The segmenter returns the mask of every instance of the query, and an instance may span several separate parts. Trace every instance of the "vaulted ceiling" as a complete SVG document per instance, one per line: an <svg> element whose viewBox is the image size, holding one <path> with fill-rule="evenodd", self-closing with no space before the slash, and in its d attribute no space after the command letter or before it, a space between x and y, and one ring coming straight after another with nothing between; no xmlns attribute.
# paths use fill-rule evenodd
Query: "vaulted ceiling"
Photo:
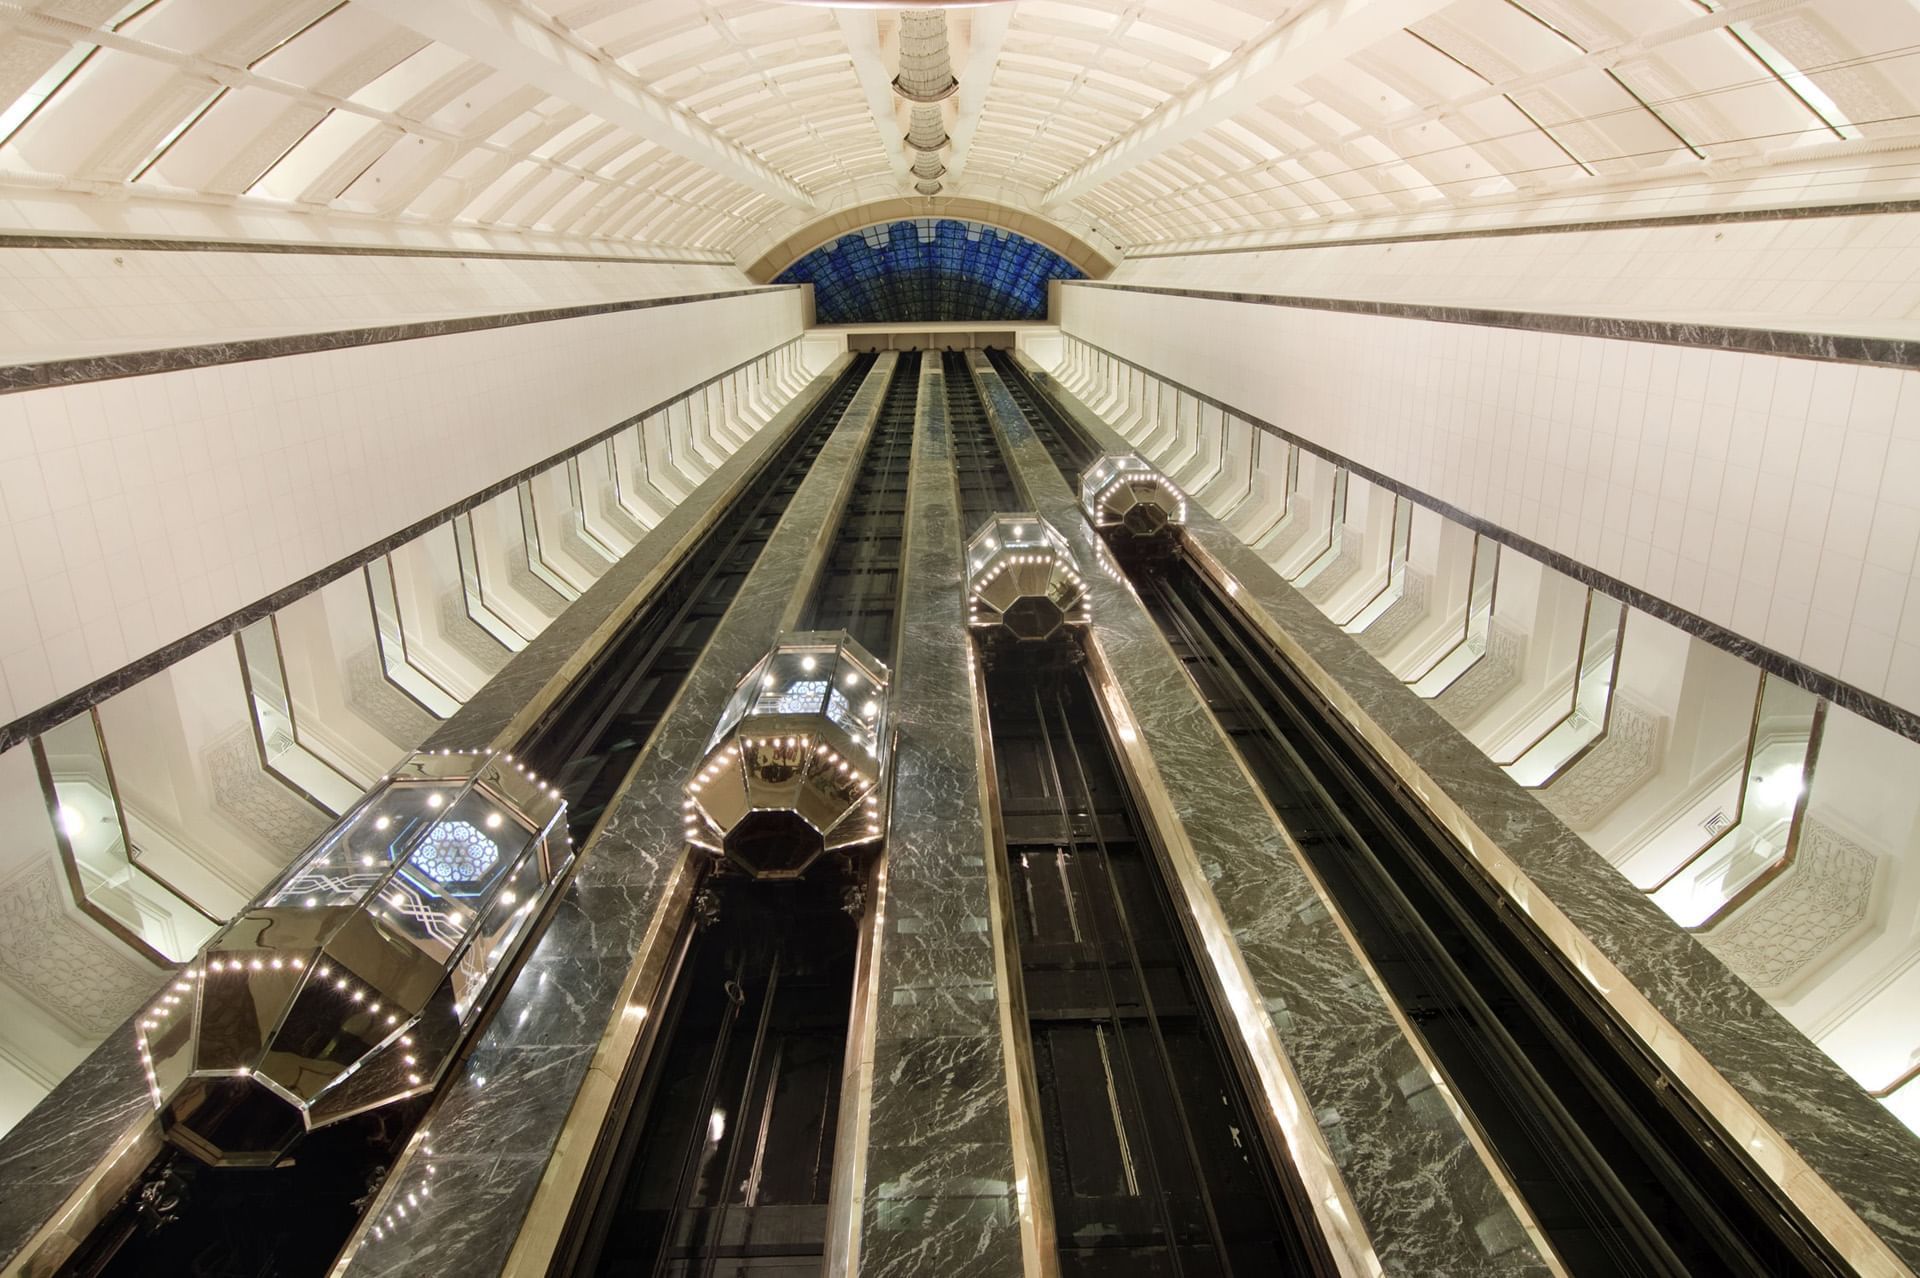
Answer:
<svg viewBox="0 0 1920 1278"><path fill-rule="evenodd" d="M942 196L995 203L1126 249L1379 216L1406 217L1624 190L1735 190L1782 166L1880 167L1871 157L1913 143L1920 99L1920 10L1907 0L1017 0L945 11L959 90L941 104L950 138ZM744 260L836 211L913 194L902 142L908 107L888 88L898 64L898 11L736 0L15 0L0 7L0 199L9 188L300 211L379 222L479 228L727 252Z"/></svg>

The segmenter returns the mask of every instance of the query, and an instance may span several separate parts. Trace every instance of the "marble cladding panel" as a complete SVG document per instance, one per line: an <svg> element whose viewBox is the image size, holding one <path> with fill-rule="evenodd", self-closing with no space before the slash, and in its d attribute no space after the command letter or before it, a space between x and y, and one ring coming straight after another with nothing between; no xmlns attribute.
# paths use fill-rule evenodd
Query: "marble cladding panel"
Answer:
<svg viewBox="0 0 1920 1278"><path fill-rule="evenodd" d="M821 452L637 764L614 799L553 920L465 1064L445 1082L420 1150L395 1170L382 1196L389 1202L431 1181L433 1195L383 1237L365 1233L341 1272L352 1276L499 1273L514 1245L589 1065L684 848L679 802L682 787L743 672L761 657L809 595L872 429L898 356L880 357ZM502 1123L511 1125L516 1143L503 1144L496 1133ZM509 1072L485 1072L488 1059L502 1060ZM537 1071L514 1065L537 1060Z"/></svg>
<svg viewBox="0 0 1920 1278"><path fill-rule="evenodd" d="M1450 1111L1409 1096L1400 1081L1425 1066L1226 741L1206 704L1126 581L1102 565L1101 542L1081 517L1073 494L1000 380L983 362L975 366L983 398L1030 505L1065 534L1086 571L1093 603L1093 645L1123 695L1237 947L1269 1012L1275 1033L1330 1150L1379 1262L1389 1274L1508 1275L1552 1272L1530 1244L1493 1250L1483 1239L1513 1237L1518 1223L1499 1185ZM1101 423L1095 437L1107 443L1114 436Z"/></svg>
<svg viewBox="0 0 1920 1278"><path fill-rule="evenodd" d="M1637 1030L1672 1067L1687 1055L1671 1048L1676 1037L1704 1057L1704 1067L1681 1079L1731 1131L1754 1112L1767 1125L1750 1138L1764 1174L1791 1181L1794 1169L1773 1150L1780 1137L1908 1267L1920 1267L1920 1138L1916 1138L1758 994L1670 919L1552 813L1460 734L1431 704L1410 690L1211 516L1190 506L1185 537L1237 587L1239 607L1307 674L1483 863L1498 858L1494 875ZM1054 400L1084 424L1092 414L1063 391L1053 389ZM1623 976L1629 996L1583 960L1589 954ZM1560 917L1578 934L1554 934ZM1802 1202L1818 1224L1822 1207ZM1843 1236L1854 1226L1842 1220L1833 1227Z"/></svg>
<svg viewBox="0 0 1920 1278"><path fill-rule="evenodd" d="M0 1267L11 1264L20 1251L89 1178L104 1157L139 1124L153 1125L152 1106L135 1049L131 1019L65 1077L0 1143ZM161 988L161 979L156 973L154 985Z"/></svg>
<svg viewBox="0 0 1920 1278"><path fill-rule="evenodd" d="M987 1193L974 1197L951 1195L935 1198L916 1196L870 1198L864 1205L862 1228L867 1240L889 1239L890 1270L901 1274L938 1275L942 1278L1006 1278L1021 1273L1021 1260L1011 1226L1013 1208L1005 1194Z"/></svg>
<svg viewBox="0 0 1920 1278"><path fill-rule="evenodd" d="M598 642L626 621L669 575L837 380L850 357L843 356L811 383L671 511L580 598L574 601L426 741L427 748L511 747L509 729L524 728L564 689L565 683L598 649Z"/></svg>
<svg viewBox="0 0 1920 1278"><path fill-rule="evenodd" d="M930 357L921 368L900 580L901 639L893 693L896 738L886 874L885 923L874 953L877 974L858 1272L864 1275L1010 1275L1021 1269L1011 1122L987 875L988 831L980 799L982 758L973 703L970 641L964 618L963 536L941 364Z"/></svg>

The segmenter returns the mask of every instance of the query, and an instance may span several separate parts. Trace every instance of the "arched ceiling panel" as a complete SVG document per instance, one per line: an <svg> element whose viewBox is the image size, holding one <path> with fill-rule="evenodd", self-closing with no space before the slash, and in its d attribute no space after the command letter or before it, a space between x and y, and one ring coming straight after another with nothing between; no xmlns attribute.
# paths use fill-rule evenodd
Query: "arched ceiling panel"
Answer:
<svg viewBox="0 0 1920 1278"><path fill-rule="evenodd" d="M818 322L829 324L892 322L991 321L1039 320L1045 318L1048 281L1085 278L1077 267L1039 243L1004 229L961 220L928 218L885 223L847 234L809 253L780 273L776 282L813 284Z"/></svg>
<svg viewBox="0 0 1920 1278"><path fill-rule="evenodd" d="M1434 215L1631 190L1733 190L1775 165L1843 167L1920 135L1920 9L1905 0L1016 0L1003 6L945 11L961 92L939 106L954 147L942 196L979 199L1086 228L1130 249L1369 216ZM885 87L897 66L898 14L743 0L32 0L0 9L0 192L11 186L216 204L246 203L401 224L483 227L757 255L825 214L913 194L900 140L906 113Z"/></svg>

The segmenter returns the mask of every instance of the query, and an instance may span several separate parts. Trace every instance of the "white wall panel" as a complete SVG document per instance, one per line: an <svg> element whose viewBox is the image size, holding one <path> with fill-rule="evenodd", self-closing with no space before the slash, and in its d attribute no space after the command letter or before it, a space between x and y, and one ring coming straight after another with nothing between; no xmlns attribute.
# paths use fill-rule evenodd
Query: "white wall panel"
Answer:
<svg viewBox="0 0 1920 1278"><path fill-rule="evenodd" d="M648 407L800 334L803 292L781 291L0 395L0 718L13 718L369 545Z"/></svg>
<svg viewBox="0 0 1920 1278"><path fill-rule="evenodd" d="M363 254L14 247L0 255L0 363L14 363L494 314L697 294L754 286L732 265Z"/></svg>
<svg viewBox="0 0 1920 1278"><path fill-rule="evenodd" d="M1669 320L1882 336L1920 336L1920 219L1908 213L1881 214L1499 235L1128 259L1109 278L1114 283L1270 294Z"/></svg>
<svg viewBox="0 0 1920 1278"><path fill-rule="evenodd" d="M1920 589L1912 588L1920 526L1920 372L1597 338L1068 286L1061 290L1063 330L1269 421L1345 457L1909 709L1920 709Z"/></svg>

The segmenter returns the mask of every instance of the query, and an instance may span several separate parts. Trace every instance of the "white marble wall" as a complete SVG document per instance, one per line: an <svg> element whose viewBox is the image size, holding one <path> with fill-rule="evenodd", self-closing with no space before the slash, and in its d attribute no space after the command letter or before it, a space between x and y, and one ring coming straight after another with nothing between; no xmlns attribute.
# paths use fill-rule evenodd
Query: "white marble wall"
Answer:
<svg viewBox="0 0 1920 1278"><path fill-rule="evenodd" d="M1879 367L1066 285L1060 289L1064 332L1134 360L1487 521L1519 534L1910 710L1920 710L1920 588L1913 588L1920 528L1920 373Z"/></svg>
<svg viewBox="0 0 1920 1278"><path fill-rule="evenodd" d="M1110 277L1112 283L1656 319L1886 336L1920 336L1920 219L1909 212L1866 215L1487 236L1127 260Z"/></svg>
<svg viewBox="0 0 1920 1278"><path fill-rule="evenodd" d="M732 265L664 264L471 257L121 249L9 247L0 256L0 364L191 345L452 318L705 293L753 286Z"/></svg>
<svg viewBox="0 0 1920 1278"><path fill-rule="evenodd" d="M371 544L702 380L797 336L804 321L802 291L780 291L0 395L0 720L13 718Z"/></svg>

